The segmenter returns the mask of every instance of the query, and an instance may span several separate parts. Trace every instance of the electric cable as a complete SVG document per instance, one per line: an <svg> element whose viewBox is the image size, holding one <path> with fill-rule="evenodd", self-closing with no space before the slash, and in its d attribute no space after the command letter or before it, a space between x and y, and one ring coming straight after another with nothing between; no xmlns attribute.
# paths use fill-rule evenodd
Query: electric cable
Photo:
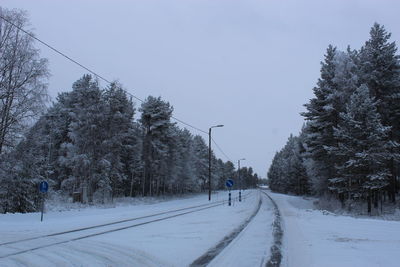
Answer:
<svg viewBox="0 0 400 267"><path fill-rule="evenodd" d="M14 23L0 14L0 18L2 19L11 25L15 27L27 35L40 43L58 54L75 64L84 69L98 78L102 80L108 84L112 84L112 82L101 75L82 64L76 60L57 49L55 47L40 39L33 34L19 26ZM201 129L175 117L176 116L171 116L174 120L195 130L208 135L208 132ZM229 160L232 161L220 147L213 138L212 140L213 142L221 153ZM128 95L143 103L145 101L138 97L124 89L123 89Z"/></svg>

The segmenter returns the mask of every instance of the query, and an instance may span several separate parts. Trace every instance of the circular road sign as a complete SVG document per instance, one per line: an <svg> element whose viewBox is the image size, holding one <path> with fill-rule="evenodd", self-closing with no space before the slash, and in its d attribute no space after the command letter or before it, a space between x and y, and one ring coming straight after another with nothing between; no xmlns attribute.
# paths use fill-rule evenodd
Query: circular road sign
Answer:
<svg viewBox="0 0 400 267"><path fill-rule="evenodd" d="M232 179L228 179L228 181L227 179L225 185L229 188L233 186L234 183Z"/></svg>

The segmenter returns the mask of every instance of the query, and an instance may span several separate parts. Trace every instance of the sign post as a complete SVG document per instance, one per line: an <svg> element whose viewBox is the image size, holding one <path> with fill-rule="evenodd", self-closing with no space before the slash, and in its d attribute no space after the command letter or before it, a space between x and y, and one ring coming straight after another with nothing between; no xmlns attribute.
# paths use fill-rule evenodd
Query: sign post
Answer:
<svg viewBox="0 0 400 267"><path fill-rule="evenodd" d="M228 179L225 184L228 188L229 190L228 205L231 206L231 187L232 187L234 183L232 179Z"/></svg>
<svg viewBox="0 0 400 267"><path fill-rule="evenodd" d="M39 191L42 195L41 216L41 221L43 221L44 205L45 194L48 192L48 186L49 188L47 181L42 181L41 183L40 181L39 187Z"/></svg>

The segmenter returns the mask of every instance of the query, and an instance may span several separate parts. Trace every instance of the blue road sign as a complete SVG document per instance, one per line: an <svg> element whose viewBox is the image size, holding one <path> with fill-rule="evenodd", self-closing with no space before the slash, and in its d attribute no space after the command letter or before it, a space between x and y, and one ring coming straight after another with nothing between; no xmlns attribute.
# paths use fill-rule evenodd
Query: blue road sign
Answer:
<svg viewBox="0 0 400 267"><path fill-rule="evenodd" d="M229 188L233 186L234 183L233 180L229 179L227 180L226 181L225 185Z"/></svg>
<svg viewBox="0 0 400 267"><path fill-rule="evenodd" d="M46 181L42 181L41 183L40 181L39 187L39 191L42 193L47 193L48 189L48 183Z"/></svg>

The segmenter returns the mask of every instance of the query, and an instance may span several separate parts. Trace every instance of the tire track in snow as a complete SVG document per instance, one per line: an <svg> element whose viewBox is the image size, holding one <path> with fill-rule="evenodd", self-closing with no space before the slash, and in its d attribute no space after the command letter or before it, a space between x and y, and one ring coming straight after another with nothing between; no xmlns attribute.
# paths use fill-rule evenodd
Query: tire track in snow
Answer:
<svg viewBox="0 0 400 267"><path fill-rule="evenodd" d="M222 200L222 201L184 208L179 209L150 215L120 221L99 225L88 227L57 233L19 240L0 244L1 246L20 243L33 240L67 234L96 228L103 227L120 223L125 222L162 215L170 213L174 213L178 211L189 210L184 212L163 217L135 224L95 233L87 234L86 235L68 239L39 246L10 253L4 255L0 255L0 259L18 255L25 253L30 252L41 249L63 244L88 238L96 236L110 233L144 225L165 220L208 209L215 207L220 206L225 204L226 200ZM243 199L247 198L250 193L243 196Z"/></svg>
<svg viewBox="0 0 400 267"><path fill-rule="evenodd" d="M282 228L281 223L282 218L278 207L276 203L266 192L262 190L261 192L265 194L270 200L273 204L274 208L275 219L273 223L273 230L274 242L270 249L271 253L270 259L267 262L265 266L268 267L279 267L281 263L282 257L282 246L283 232Z"/></svg>
<svg viewBox="0 0 400 267"><path fill-rule="evenodd" d="M243 223L229 234L222 239L217 245L209 250L204 254L191 263L190 266L193 267L205 266L211 262L217 255L235 239L239 234L253 219L256 216L260 209L262 201L260 197L259 201L257 206L254 212L248 217L244 223Z"/></svg>
<svg viewBox="0 0 400 267"><path fill-rule="evenodd" d="M57 236L71 233L83 231L108 226L142 219L154 217L171 213L198 208L202 207L211 206L217 203L222 203L226 200L222 200L216 202L204 204L188 207L172 210L148 215L132 218L102 224L80 228L64 231L50 234L33 237L17 240L0 243L0 246L15 244L23 242L28 241L44 238Z"/></svg>

